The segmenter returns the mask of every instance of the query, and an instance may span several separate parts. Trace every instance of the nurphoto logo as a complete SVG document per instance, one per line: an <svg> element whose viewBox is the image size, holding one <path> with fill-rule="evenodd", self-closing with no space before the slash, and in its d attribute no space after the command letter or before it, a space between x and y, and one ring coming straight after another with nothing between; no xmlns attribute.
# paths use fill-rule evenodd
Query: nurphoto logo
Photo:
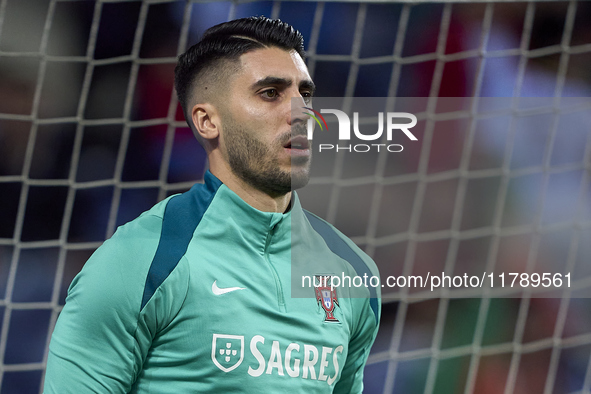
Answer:
<svg viewBox="0 0 591 394"><path fill-rule="evenodd" d="M352 138L351 129L356 138L362 141L376 141L381 140L385 129L386 133L386 139L389 143L397 133L401 132L411 141L418 141L417 137L409 130L417 124L417 118L414 114L406 112L379 112L377 115L377 131L372 134L366 134L361 132L359 125L359 112L353 112L353 122L351 122L350 117L343 111L335 109L321 109L318 111L308 107L302 107L305 110L310 112L303 112L310 117L307 123L307 134L308 140L312 140L315 124L319 126L321 131L329 130L326 120L322 114L331 114L335 116L338 123L338 141L350 142ZM349 144L348 145L330 144L323 143L318 145L318 152L330 150L336 151L361 152L368 152L373 151L402 152L404 148L401 144L371 143Z"/></svg>

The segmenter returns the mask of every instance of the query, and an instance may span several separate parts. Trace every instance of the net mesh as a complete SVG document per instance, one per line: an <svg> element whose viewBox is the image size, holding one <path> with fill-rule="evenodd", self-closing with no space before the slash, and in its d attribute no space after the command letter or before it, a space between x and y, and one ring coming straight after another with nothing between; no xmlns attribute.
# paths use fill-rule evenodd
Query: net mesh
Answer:
<svg viewBox="0 0 591 394"><path fill-rule="evenodd" d="M424 262L460 267L478 259L490 269L500 264L532 271L538 267L588 276L590 222L589 185L591 138L587 119L561 124L563 112L588 114L588 108L575 101L565 110L566 97L590 96L591 27L589 3L573 1L397 3L333 2L47 1L0 0L0 290L1 298L0 370L1 392L40 393L51 331L63 305L68 285L93 251L120 226L165 197L199 182L205 169L205 155L186 126L172 89L175 59L208 27L232 18L254 15L277 17L295 26L306 36L307 64L322 97L505 97L511 115L520 112L520 97L547 97L538 109L508 119L503 128L452 111L444 121L455 122L457 131L442 135L432 117L438 102L430 99L418 148L410 148L401 159L380 155L371 174L358 174L344 155L335 155L332 165L314 169L309 193L320 192L325 198L310 198L302 191L304 204L352 237L378 264L383 275L411 274ZM380 331L365 371L365 393L553 393L583 393L591 390L591 323L589 298L580 298L573 288L556 297L491 298L485 292L466 299L427 297L396 301L385 298ZM371 184L373 193L366 210L353 215L357 190ZM527 117L526 132L518 123Z"/></svg>

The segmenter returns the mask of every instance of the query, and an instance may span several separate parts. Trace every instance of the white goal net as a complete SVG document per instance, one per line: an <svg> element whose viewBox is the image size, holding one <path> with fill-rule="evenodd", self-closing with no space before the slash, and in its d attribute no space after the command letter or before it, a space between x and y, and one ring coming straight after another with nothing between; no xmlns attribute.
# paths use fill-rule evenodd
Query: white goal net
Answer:
<svg viewBox="0 0 591 394"><path fill-rule="evenodd" d="M343 230L377 262L383 279L446 270L461 276L477 266L498 281L504 273L506 291L499 295L486 286L461 298L446 297L447 293L426 292L416 296L385 287L381 328L365 371L365 393L588 393L591 389L591 300L588 290L591 274L591 124L589 120L591 88L591 2L567 1L378 2L242 1L221 2L160 0L0 0L0 389L1 393L41 393L48 343L70 283L93 251L117 228L170 194L182 192L201 179L206 168L205 155L184 122L172 87L175 59L210 26L231 19L259 14L282 19L304 33L308 68L318 87L318 97L424 98L427 106L418 114L417 143L363 166L345 154L331 155L327 165L314 167L311 183L301 194L304 206ZM510 273L527 273L526 287ZM570 287L554 286L557 273Z"/></svg>

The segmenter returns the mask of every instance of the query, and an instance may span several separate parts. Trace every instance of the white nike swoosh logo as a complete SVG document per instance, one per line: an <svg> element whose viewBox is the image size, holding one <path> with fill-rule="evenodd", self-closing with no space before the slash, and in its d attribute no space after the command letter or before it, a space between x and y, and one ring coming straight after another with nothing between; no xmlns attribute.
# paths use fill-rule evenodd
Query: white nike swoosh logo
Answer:
<svg viewBox="0 0 591 394"><path fill-rule="evenodd" d="M212 285L212 291L214 294L215 295L220 295L238 290L244 290L245 288L238 287L220 288L217 285L217 279Z"/></svg>

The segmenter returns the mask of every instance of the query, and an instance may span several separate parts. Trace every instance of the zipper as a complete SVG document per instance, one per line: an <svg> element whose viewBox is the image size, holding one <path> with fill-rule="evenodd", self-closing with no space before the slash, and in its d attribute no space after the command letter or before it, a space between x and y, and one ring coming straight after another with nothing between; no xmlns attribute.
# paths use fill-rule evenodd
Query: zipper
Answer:
<svg viewBox="0 0 591 394"><path fill-rule="evenodd" d="M277 295L279 310L282 312L286 312L285 300L283 292L283 288L277 272L269 257L268 249L274 232L274 227L267 233L265 245L264 254L265 259L271 270L276 287Z"/></svg>

